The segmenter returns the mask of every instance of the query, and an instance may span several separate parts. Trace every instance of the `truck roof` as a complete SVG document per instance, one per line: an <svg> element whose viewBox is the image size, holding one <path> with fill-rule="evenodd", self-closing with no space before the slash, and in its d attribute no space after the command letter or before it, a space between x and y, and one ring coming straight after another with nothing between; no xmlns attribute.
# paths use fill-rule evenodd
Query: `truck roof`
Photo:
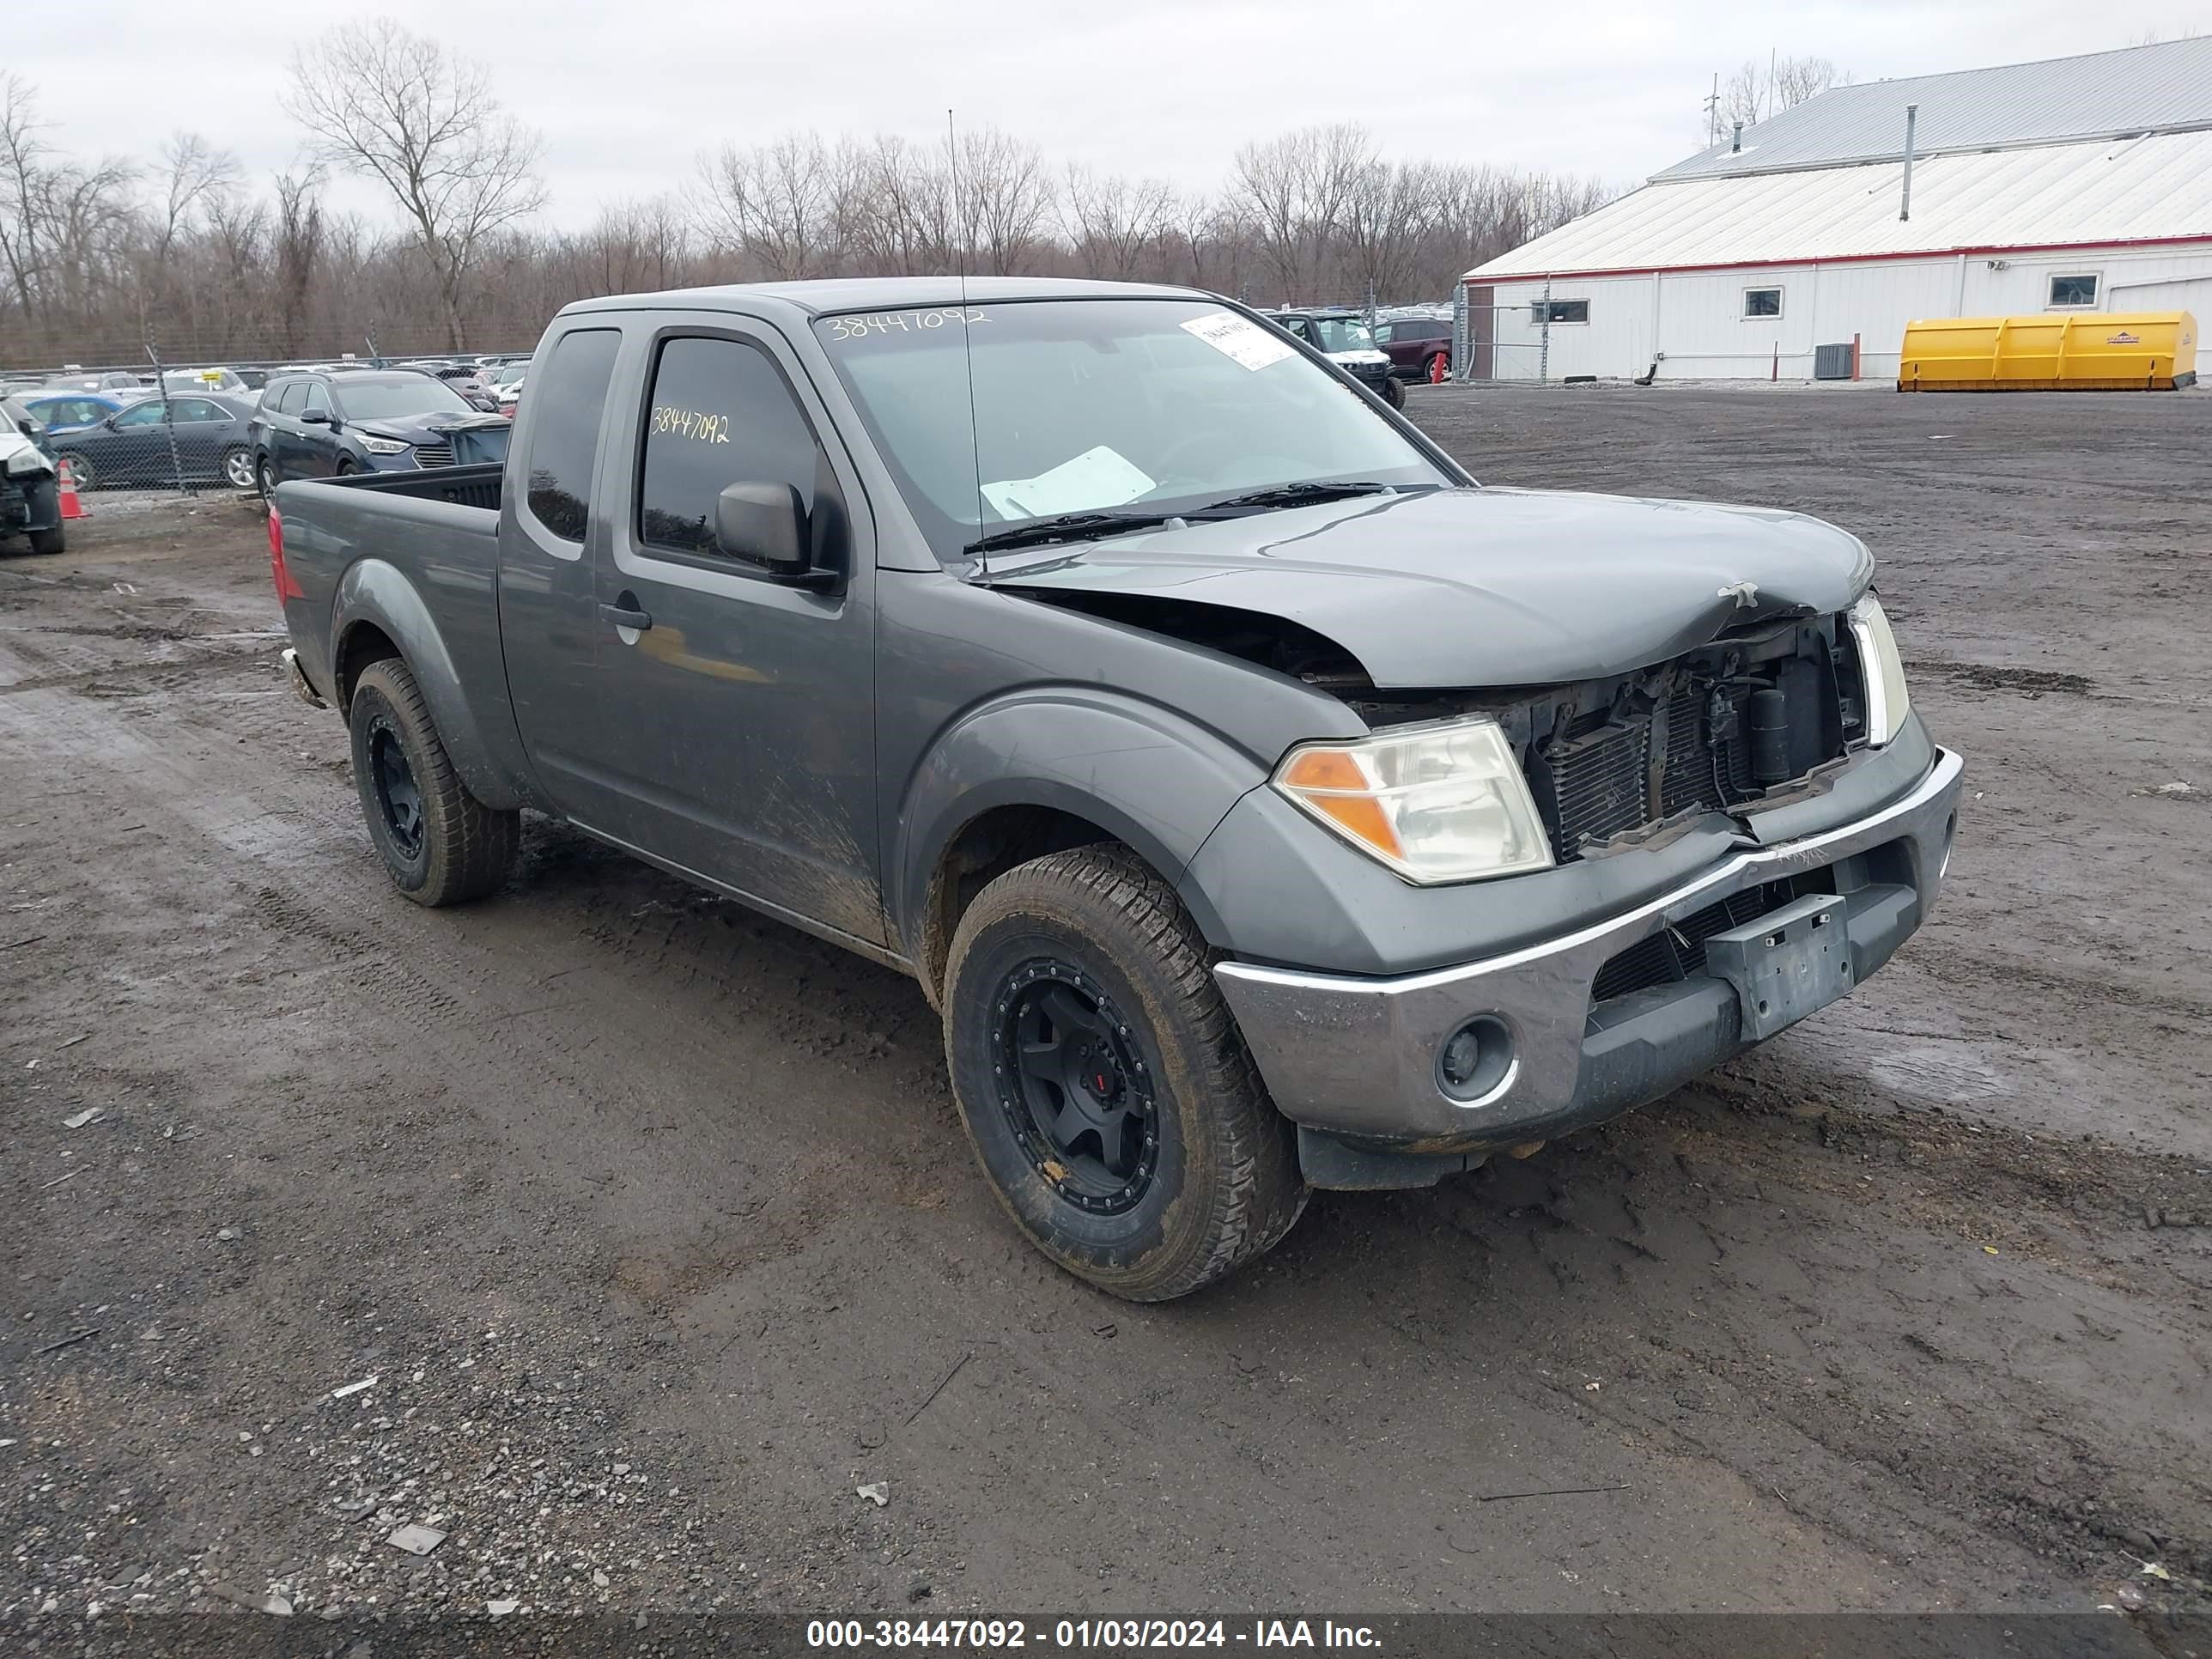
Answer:
<svg viewBox="0 0 2212 1659"><path fill-rule="evenodd" d="M786 307L806 318L858 310L916 309L1016 301L1098 298L1215 298L1200 290L1170 286L1079 279L1015 276L937 276L836 279L715 286L598 297L565 306L560 315L647 308L757 311Z"/></svg>

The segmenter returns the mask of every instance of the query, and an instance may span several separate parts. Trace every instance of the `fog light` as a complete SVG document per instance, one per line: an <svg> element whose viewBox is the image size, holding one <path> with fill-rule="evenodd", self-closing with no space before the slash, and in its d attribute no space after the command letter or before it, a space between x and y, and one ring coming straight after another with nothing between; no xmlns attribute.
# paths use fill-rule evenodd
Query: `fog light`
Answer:
<svg viewBox="0 0 2212 1659"><path fill-rule="evenodd" d="M1486 1014L1469 1020L1446 1037L1437 1052L1437 1077L1443 1093L1462 1103L1480 1103L1498 1094L1510 1082L1516 1066L1511 1032L1503 1020Z"/></svg>

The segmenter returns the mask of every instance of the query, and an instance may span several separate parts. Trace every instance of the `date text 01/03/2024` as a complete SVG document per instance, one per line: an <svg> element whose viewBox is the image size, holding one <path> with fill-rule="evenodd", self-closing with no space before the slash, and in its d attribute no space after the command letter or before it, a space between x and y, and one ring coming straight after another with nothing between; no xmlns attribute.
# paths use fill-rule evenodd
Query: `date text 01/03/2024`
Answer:
<svg viewBox="0 0 2212 1659"><path fill-rule="evenodd" d="M947 1647L951 1648L1095 1650L1224 1648L1234 1644L1256 1648L1322 1648L1376 1650L1383 1644L1368 1626L1291 1619L1257 1620L1245 1628L1222 1620L1052 1620L950 1619L933 1620L811 1620L806 1628L807 1646L816 1649Z"/></svg>

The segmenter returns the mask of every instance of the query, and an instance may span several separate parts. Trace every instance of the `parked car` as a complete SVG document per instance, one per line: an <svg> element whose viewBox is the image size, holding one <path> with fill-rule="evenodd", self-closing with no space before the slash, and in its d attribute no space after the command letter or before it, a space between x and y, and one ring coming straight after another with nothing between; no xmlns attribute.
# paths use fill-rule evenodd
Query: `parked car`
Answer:
<svg viewBox="0 0 2212 1659"><path fill-rule="evenodd" d="M49 433L61 434L93 426L129 406L129 403L106 393L80 392L54 393L49 391L26 396L21 400L43 423Z"/></svg>
<svg viewBox="0 0 2212 1659"><path fill-rule="evenodd" d="M1401 381L1439 380L1450 372L1451 319L1425 316L1401 316L1380 320L1374 329L1375 344L1389 356L1391 374Z"/></svg>
<svg viewBox="0 0 2212 1659"><path fill-rule="evenodd" d="M504 459L510 424L503 416L478 410L446 383L427 374L402 369L279 374L264 389L249 434L251 480L267 495L278 483L290 479L497 462Z"/></svg>
<svg viewBox="0 0 2212 1659"><path fill-rule="evenodd" d="M91 426L52 439L55 451L70 458L79 489L109 488L170 488L183 483L222 482L243 489L252 485L249 425L255 409L252 399L218 394L174 393L143 399Z"/></svg>
<svg viewBox="0 0 2212 1659"><path fill-rule="evenodd" d="M504 378L491 386L490 390L501 413L512 416L519 404L527 374L526 364L514 367Z"/></svg>
<svg viewBox="0 0 2212 1659"><path fill-rule="evenodd" d="M15 536L24 536L33 554L58 554L65 550L65 530L61 518L58 468L42 424L21 401L0 398L0 548Z"/></svg>
<svg viewBox="0 0 2212 1659"><path fill-rule="evenodd" d="M489 387L472 365L430 361L407 363L402 367L428 374L449 386L473 407L486 412L497 412L499 405Z"/></svg>
<svg viewBox="0 0 2212 1659"><path fill-rule="evenodd" d="M1922 728L1858 538L1786 511L1480 487L1426 437L1251 312L1186 289L999 278L841 281L614 297L570 305L545 335L507 466L280 485L270 544L296 690L343 713L369 841L400 893L427 906L482 897L507 880L526 805L916 978L944 1018L954 1097L983 1172L1016 1225L1058 1264L1124 1297L1176 1297L1264 1252L1294 1223L1311 1188L1410 1188L1648 1102L1844 994L1885 963L1927 915L1949 857L1962 766Z"/></svg>
<svg viewBox="0 0 2212 1659"><path fill-rule="evenodd" d="M52 392L88 392L112 397L124 401L132 400L143 396L150 389L146 381L128 371L98 371L89 374L70 372L52 377L46 381L46 389Z"/></svg>
<svg viewBox="0 0 2212 1659"><path fill-rule="evenodd" d="M170 392L215 392L251 399L259 388L252 385L237 371L226 368L209 368L164 371L161 384Z"/></svg>
<svg viewBox="0 0 2212 1659"><path fill-rule="evenodd" d="M1268 319L1322 354L1383 399L1393 409L1403 408L1405 394L1393 374L1389 358L1378 349L1362 315L1347 308L1330 307L1310 309L1286 309L1263 313Z"/></svg>

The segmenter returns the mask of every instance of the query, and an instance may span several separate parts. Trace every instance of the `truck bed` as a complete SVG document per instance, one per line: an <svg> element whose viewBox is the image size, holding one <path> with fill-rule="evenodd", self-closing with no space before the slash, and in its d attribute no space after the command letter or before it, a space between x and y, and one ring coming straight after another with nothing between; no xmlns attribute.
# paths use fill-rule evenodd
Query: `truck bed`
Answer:
<svg viewBox="0 0 2212 1659"><path fill-rule="evenodd" d="M316 482L346 489L373 491L386 496L399 496L497 511L501 505L504 464L494 462L460 466L360 474Z"/></svg>

